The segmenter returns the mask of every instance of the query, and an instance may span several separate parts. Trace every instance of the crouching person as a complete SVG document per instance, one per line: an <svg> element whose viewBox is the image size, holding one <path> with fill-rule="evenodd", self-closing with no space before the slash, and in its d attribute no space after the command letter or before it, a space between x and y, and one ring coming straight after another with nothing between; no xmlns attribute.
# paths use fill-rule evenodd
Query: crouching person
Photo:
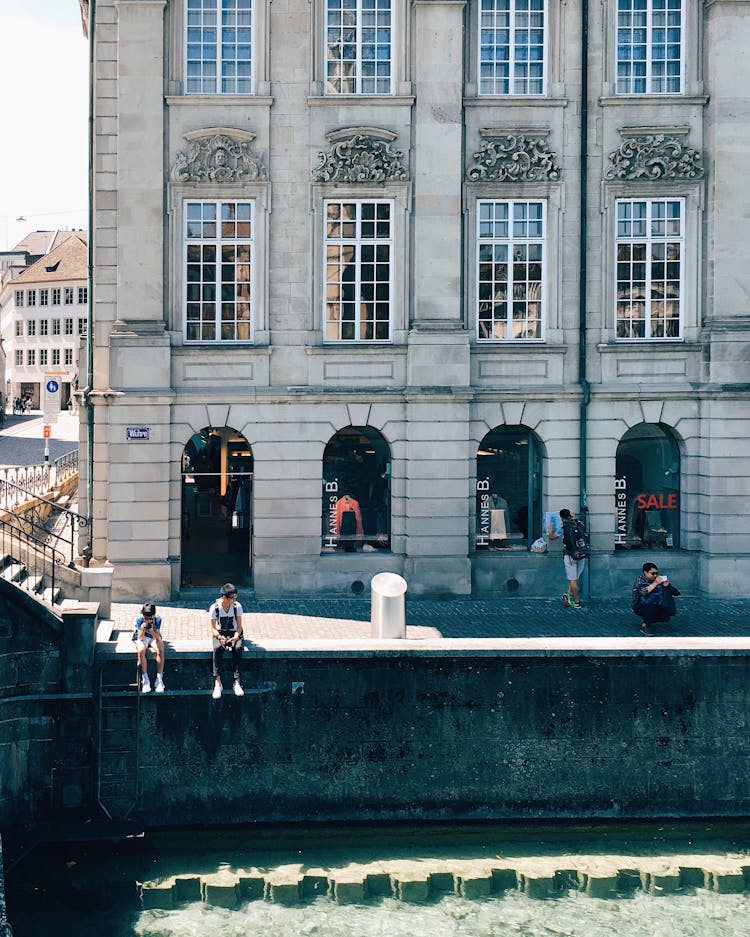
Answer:
<svg viewBox="0 0 750 937"><path fill-rule="evenodd" d="M154 652L157 670L154 688L157 693L164 692L163 674L164 668L164 646L161 631L161 617L156 614L156 606L152 603L145 603L142 607L140 614L136 619L133 639L141 672L141 692L145 694L151 692L151 685L147 670L147 653L149 649Z"/></svg>
<svg viewBox="0 0 750 937"><path fill-rule="evenodd" d="M240 696L244 695L240 680L240 672L243 650L242 605L236 601L237 589L232 583L225 583L222 587L220 597L212 605L210 611L210 625L213 642L213 670L214 684L212 695L214 699L220 698L223 690L220 673L221 663L227 656L231 656L233 671L233 687L235 695Z"/></svg>
<svg viewBox="0 0 750 937"><path fill-rule="evenodd" d="M659 574L657 565L652 562L645 562L642 567L642 572L634 581L632 592L632 610L642 620L641 631L648 636L654 636L651 627L654 623L667 622L677 613L676 605L674 598L680 595L679 590L670 583L668 577Z"/></svg>

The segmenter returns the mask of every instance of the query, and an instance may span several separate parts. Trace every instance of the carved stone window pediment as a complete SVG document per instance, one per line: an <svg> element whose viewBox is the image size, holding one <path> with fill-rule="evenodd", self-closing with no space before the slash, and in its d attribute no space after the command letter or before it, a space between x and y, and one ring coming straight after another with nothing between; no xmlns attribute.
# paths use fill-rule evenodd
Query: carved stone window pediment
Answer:
<svg viewBox="0 0 750 937"><path fill-rule="evenodd" d="M562 171L555 160L556 154L550 150L547 139L550 131L534 129L484 129L479 132L485 141L479 150L473 154L473 163L467 168L467 178L471 181L559 181Z"/></svg>
<svg viewBox="0 0 750 937"><path fill-rule="evenodd" d="M605 178L609 180L659 180L698 179L704 176L703 156L699 151L688 146L686 140L690 128L620 128L623 143L609 155L610 166L605 173Z"/></svg>
<svg viewBox="0 0 750 937"><path fill-rule="evenodd" d="M250 149L250 144L255 138L255 134L242 130L227 128L208 128L183 135L189 148L178 152L170 175L175 182L237 184L267 180L268 173L259 156Z"/></svg>
<svg viewBox="0 0 750 937"><path fill-rule="evenodd" d="M325 135L330 149L319 153L320 164L312 170L312 181L320 183L379 183L405 181L408 177L408 171L403 161L403 153L392 145L398 135L382 128L363 127L341 128Z"/></svg>

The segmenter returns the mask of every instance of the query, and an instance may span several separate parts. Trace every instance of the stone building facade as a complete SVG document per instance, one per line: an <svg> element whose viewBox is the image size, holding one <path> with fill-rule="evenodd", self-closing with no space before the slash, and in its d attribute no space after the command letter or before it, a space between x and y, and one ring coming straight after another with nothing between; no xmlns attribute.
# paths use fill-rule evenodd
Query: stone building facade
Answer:
<svg viewBox="0 0 750 937"><path fill-rule="evenodd" d="M746 524L750 313L744 245L749 241L750 193L742 178L748 155L750 4L742 0L411 0L81 0L93 58L93 328L83 433L92 445L81 479L93 518L92 561L114 565L114 595L163 597L230 577L262 594L361 592L379 570L403 574L412 593L544 595L564 585L559 555L530 550L561 506L585 513L592 535L591 593L624 593L644 559L655 557L686 590L748 595L750 561L742 536Z"/></svg>

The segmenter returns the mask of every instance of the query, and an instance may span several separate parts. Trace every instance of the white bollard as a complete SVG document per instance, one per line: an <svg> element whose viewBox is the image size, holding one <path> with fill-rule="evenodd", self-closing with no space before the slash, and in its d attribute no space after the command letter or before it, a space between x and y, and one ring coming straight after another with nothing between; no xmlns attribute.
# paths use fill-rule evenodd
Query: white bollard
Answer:
<svg viewBox="0 0 750 937"><path fill-rule="evenodd" d="M371 582L371 638L406 638L405 607L405 594L407 590L407 584L404 578L394 573L384 572L375 575Z"/></svg>

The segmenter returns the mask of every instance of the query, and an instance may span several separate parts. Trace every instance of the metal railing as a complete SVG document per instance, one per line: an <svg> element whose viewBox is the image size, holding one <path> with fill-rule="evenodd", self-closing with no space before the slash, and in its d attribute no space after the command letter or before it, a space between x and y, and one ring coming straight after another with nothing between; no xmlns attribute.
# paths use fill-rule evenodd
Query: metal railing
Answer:
<svg viewBox="0 0 750 937"><path fill-rule="evenodd" d="M78 450L74 449L50 463L31 465L8 466L0 469L0 509L11 510L20 503L29 499L17 497L21 494L37 497L49 493L55 486L78 472ZM14 487L6 488L5 481Z"/></svg>
<svg viewBox="0 0 750 937"><path fill-rule="evenodd" d="M36 593L40 585L50 590L50 601L54 602L56 591L56 568L64 562L64 555L48 543L32 535L12 522L5 519L0 519L0 548L5 556L10 558L10 564L0 574L5 576L8 569L18 565L19 569L7 576L8 580L30 592ZM20 575L22 569L25 574L19 578L12 574L16 572Z"/></svg>
<svg viewBox="0 0 750 937"><path fill-rule="evenodd" d="M9 480L0 476L0 508L4 508L9 514L4 521L6 525L21 530L30 527L29 536L34 540L52 546L65 545L64 552L69 555L69 567L75 567L76 545L79 532L89 526L89 519ZM31 501L35 502L32 507L22 514L14 512L14 508Z"/></svg>

